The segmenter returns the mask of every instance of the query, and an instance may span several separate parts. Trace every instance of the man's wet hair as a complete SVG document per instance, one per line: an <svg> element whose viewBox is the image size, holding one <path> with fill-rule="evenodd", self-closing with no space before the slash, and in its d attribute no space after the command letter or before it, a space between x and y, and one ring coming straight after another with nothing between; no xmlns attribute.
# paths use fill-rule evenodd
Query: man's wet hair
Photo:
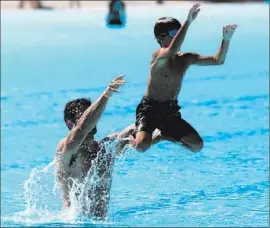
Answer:
<svg viewBox="0 0 270 228"><path fill-rule="evenodd" d="M161 17L163 18L159 18L155 24L154 29L154 33L155 37L160 45L162 45L161 44L158 39L160 37L167 35L170 30L179 30L181 28L181 24L177 19L170 17Z"/></svg>
<svg viewBox="0 0 270 228"><path fill-rule="evenodd" d="M67 124L67 121L69 121L74 124L75 124L76 120L76 114L81 108L83 106L89 107L92 104L90 99L83 98L79 98L68 102L65 106L64 111L64 120ZM69 127L68 124L67 126Z"/></svg>

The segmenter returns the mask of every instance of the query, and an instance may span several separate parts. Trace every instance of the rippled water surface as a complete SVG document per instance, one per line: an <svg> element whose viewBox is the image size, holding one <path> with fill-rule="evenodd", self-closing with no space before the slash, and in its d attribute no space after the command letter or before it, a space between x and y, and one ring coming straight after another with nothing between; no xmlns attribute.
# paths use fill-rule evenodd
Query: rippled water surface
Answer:
<svg viewBox="0 0 270 228"><path fill-rule="evenodd" d="M168 142L159 143L145 153L137 153L132 150L115 161L108 221L100 223L67 214L61 214L61 199L54 178L54 166L53 161L56 144L68 132L62 120L64 103L74 98L90 96L93 101L101 94L110 80L118 74L125 73L128 84L116 95L112 98L99 124L97 138L100 139L110 133L121 130L135 120L135 109L145 90L151 54L158 47L153 35L153 26L156 19L162 16L172 16L184 21L188 8L180 4L176 6L153 7L151 13L147 13L144 7L128 8L128 20L126 28L121 30L107 29L104 25L105 9L74 11L33 12L5 11L1 12L1 115L1 224L5 226L116 226L269 226L269 50L269 18L267 5L204 5L198 18L191 27L183 47L183 51L192 51L204 55L215 54L221 42L223 25L229 23L240 24L231 43L226 62L223 66L211 67L192 67L187 73L179 99L182 109L183 118L190 122L201 134L205 142L205 148L199 153L193 154Z"/></svg>

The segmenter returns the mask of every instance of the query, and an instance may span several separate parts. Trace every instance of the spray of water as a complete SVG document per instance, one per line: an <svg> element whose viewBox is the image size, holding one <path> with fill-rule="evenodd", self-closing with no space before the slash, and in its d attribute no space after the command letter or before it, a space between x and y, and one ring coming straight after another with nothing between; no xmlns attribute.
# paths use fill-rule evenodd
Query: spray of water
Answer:
<svg viewBox="0 0 270 228"><path fill-rule="evenodd" d="M34 168L31 172L30 177L24 182L24 195L26 206L25 210L16 214L8 219L14 223L33 225L38 224L63 223L76 224L83 223L86 221L93 223L100 223L95 221L90 215L94 215L97 208L106 212L108 208L108 204L110 196L110 190L112 178L112 174L115 156L115 142L105 143L106 152L101 156L98 155L96 159L92 161L92 166L83 182L78 182L77 180L71 179L72 183L72 187L69 193L71 203L71 207L67 209L62 209L62 195L55 174L55 159L45 167L41 169ZM108 165L108 161L112 161L109 166ZM105 222L108 224L108 220Z"/></svg>

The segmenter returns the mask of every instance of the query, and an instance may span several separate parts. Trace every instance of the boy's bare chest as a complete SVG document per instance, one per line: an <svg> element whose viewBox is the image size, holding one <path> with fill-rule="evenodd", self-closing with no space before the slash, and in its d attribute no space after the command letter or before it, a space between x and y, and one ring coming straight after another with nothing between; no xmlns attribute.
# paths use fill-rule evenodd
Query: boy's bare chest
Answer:
<svg viewBox="0 0 270 228"><path fill-rule="evenodd" d="M178 58L173 57L169 58L156 60L151 64L151 74L152 80L159 80L160 82L164 81L168 82L170 81L172 82L181 78L186 70L185 62Z"/></svg>

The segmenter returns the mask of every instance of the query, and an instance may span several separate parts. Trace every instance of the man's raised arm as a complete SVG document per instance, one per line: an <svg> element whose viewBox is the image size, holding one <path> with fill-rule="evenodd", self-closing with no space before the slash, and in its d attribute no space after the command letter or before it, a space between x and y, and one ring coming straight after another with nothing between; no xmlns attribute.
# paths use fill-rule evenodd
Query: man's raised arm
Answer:
<svg viewBox="0 0 270 228"><path fill-rule="evenodd" d="M118 93L118 87L126 83L122 80L123 76L122 74L121 76L117 77L113 80L111 82L108 87L105 91L90 107L86 109L78 121L76 125L69 133L63 145L63 147L61 151L65 154L71 156L71 154L78 150L79 147L84 140L85 138L91 130L95 127L103 113L107 104L108 100L108 99L112 94L112 93L117 91Z"/></svg>

